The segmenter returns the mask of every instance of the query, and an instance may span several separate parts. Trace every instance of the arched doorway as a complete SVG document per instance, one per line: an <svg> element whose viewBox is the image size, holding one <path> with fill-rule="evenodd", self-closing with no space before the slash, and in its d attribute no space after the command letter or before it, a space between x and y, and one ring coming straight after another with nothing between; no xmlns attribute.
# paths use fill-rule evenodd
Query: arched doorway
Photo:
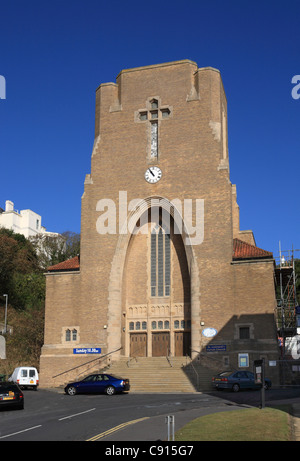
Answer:
<svg viewBox="0 0 300 461"><path fill-rule="evenodd" d="M119 237L111 267L108 302L107 348L109 352L123 348L119 355L130 356L152 356L158 354L157 350L165 355L166 349L172 356L189 354L200 347L199 329L200 321L200 285L198 269L192 246L186 243L189 238L182 220L182 232L176 232L173 216L173 209L168 200L161 197L153 197L160 201L160 206L154 215L159 217L154 220L149 216L153 196L143 200L138 214L135 210L128 215L128 220L133 218L139 231L130 233L122 232ZM151 233L154 228L158 231L160 225L159 216L165 211L170 215L170 295L166 290L163 296L151 296ZM163 345L157 346L153 345L162 340ZM178 215L175 221L178 222Z"/></svg>
<svg viewBox="0 0 300 461"><path fill-rule="evenodd" d="M190 353L191 343L191 316L190 279L186 254L181 234L175 234L173 217L169 216L168 225L164 224L162 208L155 210L148 208L140 217L137 223L139 231L131 236L127 250L123 274L122 295L122 310L125 314L123 330L125 328L124 342L125 354L132 357L149 356L182 356Z"/></svg>

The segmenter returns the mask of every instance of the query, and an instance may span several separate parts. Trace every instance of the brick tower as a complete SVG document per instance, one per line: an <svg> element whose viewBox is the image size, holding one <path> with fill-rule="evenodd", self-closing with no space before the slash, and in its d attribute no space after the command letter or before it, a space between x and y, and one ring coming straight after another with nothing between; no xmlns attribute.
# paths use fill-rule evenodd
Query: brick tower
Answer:
<svg viewBox="0 0 300 461"><path fill-rule="evenodd" d="M236 187L230 183L227 138L227 103L219 70L208 67L199 69L195 62L184 60L121 71L114 83L101 84L96 92L95 138L91 161L91 173L86 176L82 201L80 256L48 269L47 278L45 340L41 358L41 384L53 384L53 377L86 361L86 355L75 353L80 349L86 353L101 349L101 354L111 353L114 360L121 356L182 356L187 354L195 359L200 353L235 366L252 367L252 360L263 356L273 360L278 356L273 314L275 303L272 254L256 247L252 232L239 230L239 210L236 200Z"/></svg>

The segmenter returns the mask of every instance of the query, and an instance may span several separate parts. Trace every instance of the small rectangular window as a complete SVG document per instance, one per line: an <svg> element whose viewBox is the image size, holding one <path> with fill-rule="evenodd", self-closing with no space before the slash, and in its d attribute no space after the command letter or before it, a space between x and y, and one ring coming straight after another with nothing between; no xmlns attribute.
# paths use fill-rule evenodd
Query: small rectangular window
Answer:
<svg viewBox="0 0 300 461"><path fill-rule="evenodd" d="M162 116L162 118L168 118L170 113L170 110L168 109L163 109L161 110Z"/></svg>
<svg viewBox="0 0 300 461"><path fill-rule="evenodd" d="M250 339L250 331L249 327L240 327L239 330L239 338L242 339Z"/></svg>
<svg viewBox="0 0 300 461"><path fill-rule="evenodd" d="M147 120L147 112L144 112L140 113L140 120L143 121Z"/></svg>

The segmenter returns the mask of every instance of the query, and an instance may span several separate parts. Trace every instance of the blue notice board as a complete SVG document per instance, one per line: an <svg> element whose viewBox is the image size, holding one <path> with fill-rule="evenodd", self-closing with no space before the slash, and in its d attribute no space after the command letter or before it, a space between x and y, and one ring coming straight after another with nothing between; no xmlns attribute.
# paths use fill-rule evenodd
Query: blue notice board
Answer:
<svg viewBox="0 0 300 461"><path fill-rule="evenodd" d="M225 351L226 351L226 345L207 345L206 347L206 351L208 352Z"/></svg>
<svg viewBox="0 0 300 461"><path fill-rule="evenodd" d="M101 348L74 348L73 350L73 354L101 354Z"/></svg>

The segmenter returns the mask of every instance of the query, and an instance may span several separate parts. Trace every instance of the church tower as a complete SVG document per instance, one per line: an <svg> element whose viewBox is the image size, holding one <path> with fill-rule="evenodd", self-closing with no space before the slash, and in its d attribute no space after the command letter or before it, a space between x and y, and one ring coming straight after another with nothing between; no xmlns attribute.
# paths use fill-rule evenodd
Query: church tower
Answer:
<svg viewBox="0 0 300 461"><path fill-rule="evenodd" d="M228 357L238 360L237 340L241 328L248 328L249 340L260 334L253 315L265 314L264 333L272 353L277 353L271 316L274 306L273 265L272 254L256 248L252 231L240 232L235 186L230 183L227 138L227 103L219 70L210 67L200 68L190 59L168 63L124 70L117 76L116 83L102 83L96 91L95 137L91 161L91 173L86 176L82 201L80 257L49 268L47 276L45 339L41 360L46 382L50 382L55 370L59 372L78 365L87 359L74 350L101 350L101 354L113 353L112 358L139 356L183 356L187 354L194 358L210 344L222 345ZM246 249L241 257L235 258L240 241Z"/></svg>

